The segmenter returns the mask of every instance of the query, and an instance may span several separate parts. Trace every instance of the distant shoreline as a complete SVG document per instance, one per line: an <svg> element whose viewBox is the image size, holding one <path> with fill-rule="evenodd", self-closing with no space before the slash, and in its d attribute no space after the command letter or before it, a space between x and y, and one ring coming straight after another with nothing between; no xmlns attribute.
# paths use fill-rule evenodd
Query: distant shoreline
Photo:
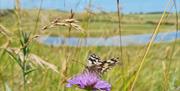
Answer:
<svg viewBox="0 0 180 91"><path fill-rule="evenodd" d="M155 11L153 12L140 12L136 13L138 12L130 13L123 13L122 11L122 14L161 14L164 12L162 11ZM55 11L60 12L69 13L70 11L61 10L57 9L41 9L44 11ZM13 12L11 11L15 10L15 8L13 9L1 9L0 7L0 13L5 12ZM103 12L92 11L92 13L98 13L96 14L101 13L99 14L103 13L101 14L106 13L118 13L116 11L112 12L107 12L103 11ZM85 10L80 12L72 11L76 13L81 13L86 12ZM38 10L34 8L35 9L21 9L24 10ZM172 13L176 13L174 12L165 12L170 14ZM180 13L179 11L178 13Z"/></svg>

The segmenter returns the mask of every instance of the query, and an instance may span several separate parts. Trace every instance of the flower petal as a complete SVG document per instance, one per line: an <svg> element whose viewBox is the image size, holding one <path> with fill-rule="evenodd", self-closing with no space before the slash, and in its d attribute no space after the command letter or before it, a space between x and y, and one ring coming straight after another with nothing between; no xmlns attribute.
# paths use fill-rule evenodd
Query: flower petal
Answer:
<svg viewBox="0 0 180 91"><path fill-rule="evenodd" d="M82 79L79 77L77 76L69 80L68 81L67 87L68 86L72 87L70 86L74 85L77 85L81 88L85 88L84 84L82 83Z"/></svg>
<svg viewBox="0 0 180 91"><path fill-rule="evenodd" d="M65 86L68 87L72 87L72 84L69 83Z"/></svg>
<svg viewBox="0 0 180 91"><path fill-rule="evenodd" d="M84 89L88 89L86 88L91 89L96 91L97 90L110 91L111 87L111 86L108 82L101 80L101 79L96 73L90 72L85 72L81 74L74 77L69 80L68 81L68 85L67 83L66 87L71 87L73 85L77 85L79 88Z"/></svg>
<svg viewBox="0 0 180 91"><path fill-rule="evenodd" d="M100 80L95 84L95 88L107 91L110 91L111 87L111 85L105 81Z"/></svg>

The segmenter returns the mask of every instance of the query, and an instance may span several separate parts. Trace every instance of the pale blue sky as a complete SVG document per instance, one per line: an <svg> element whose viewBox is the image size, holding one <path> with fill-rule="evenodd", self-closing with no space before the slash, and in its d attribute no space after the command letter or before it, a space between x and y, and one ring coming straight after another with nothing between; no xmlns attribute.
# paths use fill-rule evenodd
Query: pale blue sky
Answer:
<svg viewBox="0 0 180 91"><path fill-rule="evenodd" d="M165 6L169 0L120 0L121 6L122 6L122 10L124 13L128 13L133 12L133 13L138 12L154 12L163 11L165 7ZM68 11L72 8L75 11L83 11L88 4L89 0L43 0L43 7L41 8L48 9L55 9ZM97 11L102 10L108 12L112 12L116 11L116 0L91 0L91 5L92 3L93 10ZM41 0L21 0L21 5L22 7L27 9L38 8ZM0 0L0 9L10 9L14 8L15 0ZM178 11L180 11L180 0L176 0L178 5Z"/></svg>

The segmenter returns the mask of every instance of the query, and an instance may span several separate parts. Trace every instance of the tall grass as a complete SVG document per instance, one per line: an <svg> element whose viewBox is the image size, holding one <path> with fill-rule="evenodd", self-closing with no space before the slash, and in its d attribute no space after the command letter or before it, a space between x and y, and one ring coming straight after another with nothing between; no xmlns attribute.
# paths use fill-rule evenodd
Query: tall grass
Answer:
<svg viewBox="0 0 180 91"><path fill-rule="evenodd" d="M33 34L37 34L36 33L38 26L39 19L42 7L43 3L43 0L41 0L39 10L38 8L37 18L35 22L35 26L34 29Z"/></svg>
<svg viewBox="0 0 180 91"><path fill-rule="evenodd" d="M42 0L35 19L30 27L34 27L30 33L26 32L22 20L23 16L20 6L20 0L16 0L16 7L15 12L17 23L18 24L14 27L18 29L18 34L11 35L8 30L3 24L0 27L1 31L3 37L6 36L10 37L10 42L5 39L0 39L4 45L0 45L1 46L0 63L0 85L0 90L5 91L10 91L8 90L17 91L73 91L77 90L80 91L84 91L76 87L70 88L65 88L67 79L80 72L84 69L86 62L89 52L94 52L100 55L103 59L107 59L113 56L120 56L123 64L117 66L107 73L104 74L102 78L106 80L112 84L112 91L172 91L179 90L179 86L180 80L177 78L180 76L179 65L180 67L179 58L179 51L180 49L178 40L172 43L165 43L153 44L154 40L159 32L161 24L165 19L163 18L169 17L166 11L170 6L170 4L174 2L174 5L177 11L177 9L175 1L169 0L168 4L165 9L158 22L150 40L148 46L138 46L116 47L106 47L100 46L85 47L81 46L81 42L79 42L79 46L75 47L68 46L64 45L58 47L50 46L46 46L34 41L38 36L35 35L42 35L41 31L43 31L38 28L42 25L41 20L42 15L44 11L41 8L43 4L43 0ZM54 17L52 18L57 18L43 28L44 32L48 32L49 33L54 32L52 30L58 27L58 29L68 33L68 37L74 36L74 33L80 32L80 37L84 36L87 37L90 35L89 29L91 24L90 20L93 18L101 19L101 17L107 17L98 13L99 18L95 15L91 14L87 10L87 13L77 15L71 11L69 15L65 14L65 16L60 18ZM122 32L128 32L125 30L123 30L123 17L120 12L120 4L119 0L117 0L117 14L109 14L108 17L112 17L112 20L118 23L115 28L120 36L122 35ZM178 15L176 11L176 30L178 30ZM105 25L106 26L100 26L104 29L109 26ZM63 16L63 13L60 13L59 16ZM12 57L14 61L11 61L10 57ZM98 32L96 29L92 32ZM77 17L81 17L77 19L81 21L76 20ZM95 25L99 23L95 21ZM122 43L121 38L119 43ZM23 81L23 87L21 86ZM88 2L91 3L91 0ZM88 6L91 8L91 5ZM113 28L112 26L109 28ZM102 31L99 33L103 33ZM106 34L102 34L103 36Z"/></svg>
<svg viewBox="0 0 180 91"><path fill-rule="evenodd" d="M133 91L134 86L137 80L140 73L140 69L141 70L146 58L146 56L147 56L152 44L154 43L152 42L156 39L155 38L159 31L159 28L164 17L168 8L169 7L171 2L173 1L171 0L169 0L169 1L163 13L161 18L160 19L158 24L152 35L151 39L148 44L143 57L140 63L140 67L139 65L137 72L135 76L135 78L132 84L132 86L130 90L131 91Z"/></svg>

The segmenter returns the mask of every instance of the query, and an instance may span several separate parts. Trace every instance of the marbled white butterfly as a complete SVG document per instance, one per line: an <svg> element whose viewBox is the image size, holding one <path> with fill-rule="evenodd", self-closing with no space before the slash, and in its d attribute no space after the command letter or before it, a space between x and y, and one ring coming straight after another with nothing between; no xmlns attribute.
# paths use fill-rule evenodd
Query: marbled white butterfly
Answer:
<svg viewBox="0 0 180 91"><path fill-rule="evenodd" d="M118 59L120 58L112 58L108 60L102 61L99 56L96 55L96 54L93 54L89 55L87 62L88 61L87 67L88 71L91 71L96 72L100 75L101 75L105 72L110 69L118 63Z"/></svg>

